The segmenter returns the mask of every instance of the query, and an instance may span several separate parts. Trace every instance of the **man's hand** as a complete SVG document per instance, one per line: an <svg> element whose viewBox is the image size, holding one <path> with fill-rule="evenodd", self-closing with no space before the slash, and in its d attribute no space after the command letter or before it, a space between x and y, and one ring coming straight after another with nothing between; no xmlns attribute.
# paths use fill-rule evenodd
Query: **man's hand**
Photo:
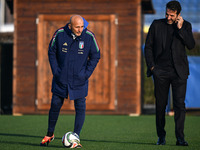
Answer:
<svg viewBox="0 0 200 150"><path fill-rule="evenodd" d="M182 17L183 16L178 16L176 20L177 25L178 29L181 29L184 21Z"/></svg>

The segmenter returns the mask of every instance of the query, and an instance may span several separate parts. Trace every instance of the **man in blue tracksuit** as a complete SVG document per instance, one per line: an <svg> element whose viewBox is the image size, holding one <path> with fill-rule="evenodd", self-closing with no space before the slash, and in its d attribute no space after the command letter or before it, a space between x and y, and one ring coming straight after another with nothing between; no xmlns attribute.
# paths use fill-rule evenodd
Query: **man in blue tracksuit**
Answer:
<svg viewBox="0 0 200 150"><path fill-rule="evenodd" d="M70 18L70 22L66 26L61 28L56 31L51 40L49 46L48 55L51 68L53 74L52 89L52 96L51 107L49 113L48 130L47 134L39 145L43 146L47 146L49 142L54 139L54 131L55 127L59 114L61 108L63 104L64 98L67 98L69 94L70 100L74 100L75 111L76 113L74 127L74 133L78 138L85 119L85 111L86 107L85 98L88 93L88 80L95 68L100 58L100 50L95 37L93 33L86 28L88 23L85 19L78 15L74 15ZM78 146L81 147L81 145Z"/></svg>

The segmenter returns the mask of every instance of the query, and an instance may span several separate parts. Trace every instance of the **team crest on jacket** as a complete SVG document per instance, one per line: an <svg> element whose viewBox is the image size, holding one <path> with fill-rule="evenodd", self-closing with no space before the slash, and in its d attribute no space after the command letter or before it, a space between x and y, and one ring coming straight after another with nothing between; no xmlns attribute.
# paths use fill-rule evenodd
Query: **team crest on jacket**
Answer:
<svg viewBox="0 0 200 150"><path fill-rule="evenodd" d="M84 41L80 41L79 44L79 49L83 49L84 47Z"/></svg>

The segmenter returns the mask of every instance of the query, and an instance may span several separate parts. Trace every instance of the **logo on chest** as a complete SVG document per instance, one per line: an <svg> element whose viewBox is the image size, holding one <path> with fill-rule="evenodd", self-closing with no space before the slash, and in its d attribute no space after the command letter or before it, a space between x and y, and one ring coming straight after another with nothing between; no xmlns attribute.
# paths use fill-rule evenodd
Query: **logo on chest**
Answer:
<svg viewBox="0 0 200 150"><path fill-rule="evenodd" d="M62 45L64 46L68 46L68 44L66 42Z"/></svg>
<svg viewBox="0 0 200 150"><path fill-rule="evenodd" d="M63 44L62 51L63 52L67 53L67 48L68 44L66 42Z"/></svg>
<svg viewBox="0 0 200 150"><path fill-rule="evenodd" d="M84 41L79 41L79 49L83 49L84 47Z"/></svg>

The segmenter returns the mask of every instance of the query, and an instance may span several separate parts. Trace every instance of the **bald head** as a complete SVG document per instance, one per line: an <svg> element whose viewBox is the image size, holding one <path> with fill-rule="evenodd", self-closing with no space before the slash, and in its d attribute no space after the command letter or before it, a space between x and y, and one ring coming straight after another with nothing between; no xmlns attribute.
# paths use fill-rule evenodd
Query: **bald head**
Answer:
<svg viewBox="0 0 200 150"><path fill-rule="evenodd" d="M74 15L70 17L70 22L68 23L72 24L74 24L72 23L79 21L77 22L82 21L83 23L83 18L79 15Z"/></svg>
<svg viewBox="0 0 200 150"><path fill-rule="evenodd" d="M71 31L77 36L80 36L82 32L84 27L84 23L83 18L79 15L73 15L72 17L71 15L70 21L68 26Z"/></svg>

